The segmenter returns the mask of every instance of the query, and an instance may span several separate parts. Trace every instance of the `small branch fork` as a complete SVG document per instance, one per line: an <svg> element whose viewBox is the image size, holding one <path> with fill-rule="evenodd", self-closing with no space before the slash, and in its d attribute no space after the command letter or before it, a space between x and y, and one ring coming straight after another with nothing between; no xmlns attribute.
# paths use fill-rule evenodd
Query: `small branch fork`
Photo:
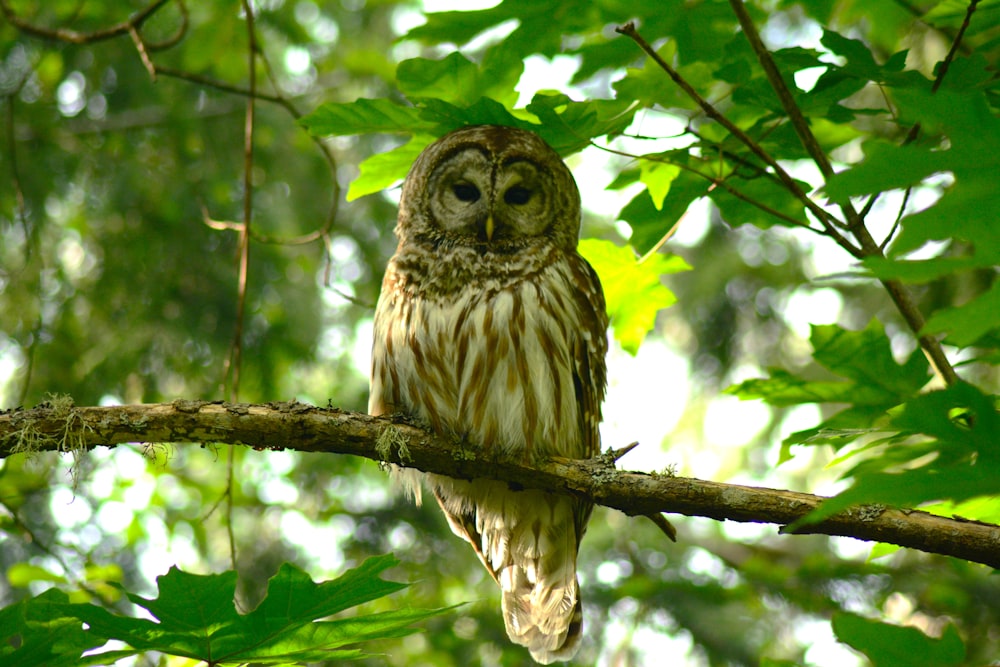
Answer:
<svg viewBox="0 0 1000 667"><path fill-rule="evenodd" d="M124 21L91 32L81 32L64 28L48 28L37 25L17 15L7 0L0 0L0 13L16 28L25 34L43 39L84 45L128 35L131 40L144 67L154 82L162 75L183 80L247 98L244 130L243 213L241 222L215 222L205 210L203 222L212 229L236 231L238 235L239 264L237 280L237 323L230 355L225 364L223 375L229 380L230 400L238 399L246 292L249 269L249 242L290 245L301 245L322 241L328 282L331 265L330 236L339 208L340 190L337 178L337 162L330 148L318 137L309 135L329 165L331 188L331 201L325 221L320 227L306 234L288 239L258 234L251 226L252 211L253 133L256 101L260 100L279 105L297 120L302 115L290 101L282 95L266 57L258 44L252 2L242 0L241 7L247 24L249 84L244 88L157 64L151 54L178 45L187 32L189 17L185 0L175 0L181 19L177 30L163 41L151 42L142 36L142 26L159 11L169 5L171 0L154 0ZM27 218L17 170L17 153L13 133L16 91L7 96L7 133L21 223L27 226ZM257 91L257 59L263 61L276 94L268 94ZM29 386L26 379L23 391Z"/></svg>
<svg viewBox="0 0 1000 667"><path fill-rule="evenodd" d="M10 6L9 0L0 0L0 11L13 26L22 32L39 38L76 44L87 44L106 40L133 33L138 29L161 8L172 0L155 0L145 7L132 15L129 19L105 28L85 33L63 28L47 28L36 25L18 16ZM186 9L184 13L186 18Z"/></svg>
<svg viewBox="0 0 1000 667"><path fill-rule="evenodd" d="M743 522L769 523L787 527L818 507L825 499L810 494L616 470L611 460L622 450L587 460L558 459L530 465L484 457L400 420L310 406L294 402L257 405L181 400L165 404L69 408L69 412L44 405L32 409L0 413L0 458L25 449L26 434L30 434L31 451L57 451L67 433L79 447L88 448L139 442L150 443L182 442L243 444L259 449L292 449L300 451L349 454L408 466L460 479L495 478L528 487L583 496L632 516L656 517L665 512ZM797 529L795 534L827 534L884 542L1000 568L1000 526L933 515L924 512L867 506L842 512L822 522ZM379 447L387 429L392 429L392 448Z"/></svg>
<svg viewBox="0 0 1000 667"><path fill-rule="evenodd" d="M770 168L776 178L821 224L822 230L811 229L834 240L840 247L857 259L884 256L883 249L872 237L865 224L865 217L871 209L874 198L869 201L860 213L848 202L839 204L846 222L839 219L816 203L760 144L733 123L712 104L705 99L676 70L666 63L630 22L615 30L632 39L703 111L707 116L721 125ZM834 169L811 129L808 121L797 104L769 51L763 42L742 0L729 0L732 9L771 86L779 100L802 145L825 179L834 176ZM922 333L925 321L910 292L899 280L883 279L882 283L896 307L917 339L938 375L950 386L959 378L937 339ZM932 90L936 91L956 54L963 35L979 0L970 0L966 19L937 75ZM713 183L720 185L736 196L740 196L733 188L726 186L724 179L714 179ZM856 244L840 233L839 229L847 229L855 239ZM762 205L742 197L746 201L767 211ZM920 129L916 126L910 130L912 134Z"/></svg>
<svg viewBox="0 0 1000 667"><path fill-rule="evenodd" d="M225 92L275 104L282 107L297 121L303 114L280 92L270 94L257 91L255 82L246 88L156 63L151 54L177 45L187 33L189 16L185 0L175 0L182 20L175 33L163 41L152 43L141 35L142 26L157 12L170 4L171 0L155 0L125 20L110 26L89 32L81 32L64 28L50 28L37 25L16 14L8 0L0 0L0 12L8 22L24 34L47 40L64 42L81 45L94 43L128 35L135 46L140 59L153 81L160 76L167 76ZM331 150L320 138L310 135L312 141L321 152L329 166L331 177L331 202L326 219L321 227L304 235L288 238L263 235L253 230L249 232L251 240L260 243L287 245L304 245L321 240L328 250L330 233L338 212L341 187L336 179L337 161ZM215 229L239 230L241 223L214 223L208 225ZM268 63L260 49L255 47L255 55ZM206 215L205 222L211 222Z"/></svg>

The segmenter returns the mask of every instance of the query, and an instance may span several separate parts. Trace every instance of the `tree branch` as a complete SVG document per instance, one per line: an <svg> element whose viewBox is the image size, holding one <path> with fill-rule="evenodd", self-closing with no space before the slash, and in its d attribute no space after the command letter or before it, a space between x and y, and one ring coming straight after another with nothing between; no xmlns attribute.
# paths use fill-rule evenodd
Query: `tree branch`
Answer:
<svg viewBox="0 0 1000 667"><path fill-rule="evenodd" d="M728 0L752 49L756 54L765 74L805 149L822 173L825 179L829 179L834 173L831 163L812 132L809 124L795 100L745 8L742 0ZM915 336L938 375L950 386L959 378L936 338L922 333L925 321L910 293L900 280L892 279L881 279L880 281ZM863 218L848 200L840 206L849 223L848 227L860 244L860 257L884 256L882 249L871 236ZM856 247L841 237L830 236L843 248L852 254ZM978 0L972 0L966 19L967 23ZM949 57L954 57L955 45ZM948 61L942 67L947 70Z"/></svg>
<svg viewBox="0 0 1000 667"><path fill-rule="evenodd" d="M64 28L48 28L36 25L18 16L10 6L8 0L0 0L0 13L16 28L25 33L40 38L77 44L87 44L114 38L128 33L139 28L170 0L155 0L142 9L134 13L129 19L105 28L87 32L81 32Z"/></svg>
<svg viewBox="0 0 1000 667"><path fill-rule="evenodd" d="M825 498L791 491L735 485L664 475L617 471L613 463L614 453L587 460L554 459L531 466L517 462L495 460L435 436L398 418L381 418L330 408L319 408L294 402L257 405L180 400L167 404L75 408L66 398L31 409L0 412L0 457L32 451L76 451L119 444L181 442L242 444L261 449L294 449L299 451L350 454L463 479L490 477L525 487L579 495L632 516L650 516L665 512L725 520L788 525L810 513ZM880 506L861 506L799 529L795 532L835 535L885 542L1000 568L1000 526L933 515L920 511L888 509Z"/></svg>
<svg viewBox="0 0 1000 667"><path fill-rule="evenodd" d="M699 94L678 72L662 59L652 47L638 32L632 22L614 29L619 33L630 37L704 112L707 116L720 124L760 159L771 168L784 187L804 205L817 219L824 228L826 235L831 237L842 247L846 249L852 247L850 241L840 235L836 228L838 221L809 197L783 167L757 142L731 121L714 106Z"/></svg>

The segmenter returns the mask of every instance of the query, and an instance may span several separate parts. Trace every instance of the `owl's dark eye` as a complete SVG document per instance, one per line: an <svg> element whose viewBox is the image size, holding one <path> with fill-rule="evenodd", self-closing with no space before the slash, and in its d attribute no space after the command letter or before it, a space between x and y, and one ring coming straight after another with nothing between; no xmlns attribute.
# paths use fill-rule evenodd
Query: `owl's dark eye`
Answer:
<svg viewBox="0 0 1000 667"><path fill-rule="evenodd" d="M513 186L504 193L504 200L507 204L516 205L522 205L527 203L530 199L532 195L532 191L524 187L518 186Z"/></svg>
<svg viewBox="0 0 1000 667"><path fill-rule="evenodd" d="M479 200L481 195L479 190L475 186L468 183L458 183L453 186L453 191L457 199L464 202L474 202Z"/></svg>

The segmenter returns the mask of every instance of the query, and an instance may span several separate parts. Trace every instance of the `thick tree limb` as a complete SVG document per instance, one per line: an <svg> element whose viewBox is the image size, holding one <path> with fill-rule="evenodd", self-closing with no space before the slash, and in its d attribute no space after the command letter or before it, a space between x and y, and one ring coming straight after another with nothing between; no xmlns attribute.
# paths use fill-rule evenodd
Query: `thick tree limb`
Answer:
<svg viewBox="0 0 1000 667"><path fill-rule="evenodd" d="M181 400L168 404L136 405L112 407L73 407L67 399L29 409L0 413L0 458L27 451L74 451L133 442L155 443L178 442L242 444L261 449L289 449L357 455L459 478L489 477L504 480L513 486L536 488L582 495L632 516L653 515L665 512L744 522L772 523L787 526L816 508L824 498L797 492L728 484L672 476L619 471L614 468L614 452L587 460L554 459L531 467L517 462L497 461L437 437L398 418L378 418L331 408L323 409L295 402L255 405ZM925 512L862 506L802 528L796 532L846 536L864 540L875 540L959 558L1000 569L1000 526L932 515Z"/></svg>

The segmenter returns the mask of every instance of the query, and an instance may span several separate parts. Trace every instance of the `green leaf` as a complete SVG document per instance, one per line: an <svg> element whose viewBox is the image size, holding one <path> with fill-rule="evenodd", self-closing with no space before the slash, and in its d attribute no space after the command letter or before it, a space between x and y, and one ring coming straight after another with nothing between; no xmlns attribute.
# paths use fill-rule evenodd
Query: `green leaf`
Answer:
<svg viewBox="0 0 1000 667"><path fill-rule="evenodd" d="M929 319L921 333L933 334L949 331L946 342L961 347L966 347L974 344L988 333L1000 328L1000 280L995 280L991 288L960 307L939 310Z"/></svg>
<svg viewBox="0 0 1000 667"><path fill-rule="evenodd" d="M903 365L897 364L893 358L889 341L880 323L873 319L868 327L861 331L849 331L835 325L813 326L810 340L814 349L814 358L832 372L855 381L860 386L881 390L888 396L896 397L898 402L915 394L929 381L929 363L919 350L913 352Z"/></svg>
<svg viewBox="0 0 1000 667"><path fill-rule="evenodd" d="M118 659L137 654L132 650L103 652L84 657L84 653L99 648L107 642L106 638L84 627L80 619L64 610L78 606L93 606L89 605L71 605L66 593L57 589L51 589L41 594L0 610L0 663L7 667L80 667L110 664Z"/></svg>
<svg viewBox="0 0 1000 667"><path fill-rule="evenodd" d="M174 568L157 579L159 594L154 600L127 593L130 600L148 611L155 619L125 617L91 604L70 604L65 594L53 594L34 604L45 619L69 619L56 624L70 642L69 653L79 657L78 647L89 649L111 640L123 641L137 651L155 651L218 664L274 664L360 657L359 648L344 648L367 640L396 637L415 632L412 623L439 614L444 610L402 610L329 621L317 620L406 588L406 584L385 581L377 575L399 562L390 555L374 557L334 580L316 584L300 569L285 563L269 582L267 596L257 608L242 616L233 603L237 576L233 571L215 575L193 575ZM82 622L87 624L86 635L66 631L66 627L82 629ZM38 664L64 664L55 661Z"/></svg>
<svg viewBox="0 0 1000 667"><path fill-rule="evenodd" d="M950 624L946 627L940 639L929 637L916 628L899 626L883 623L845 612L837 612L832 619L832 628L838 640L865 654L872 662L875 667L949 667L962 664L965 659L965 647L954 626Z"/></svg>
<svg viewBox="0 0 1000 667"><path fill-rule="evenodd" d="M1000 493L1000 477L995 472L968 465L962 468L954 467L944 470L933 470L925 467L896 473L884 472L867 473L857 478L849 489L825 501L815 510L795 523L791 527L819 522L840 512L862 505L870 505L900 508L911 508L927 502L944 500L963 501L979 496Z"/></svg>
<svg viewBox="0 0 1000 667"><path fill-rule="evenodd" d="M774 405L785 406L807 403L847 403L853 406L871 408L863 412L867 420L915 395L929 380L929 365L922 353L915 351L903 365L897 364L892 355L889 341L879 323L874 319L864 331L849 331L834 325L813 325L811 339L815 360L832 372L850 381L815 381L796 376L779 369L771 370L769 378L748 380L726 390L744 399L762 399ZM851 423L829 424L829 428L862 428L871 426L871 421L852 421ZM819 434L820 427L795 434L804 439Z"/></svg>
<svg viewBox="0 0 1000 667"><path fill-rule="evenodd" d="M930 513L947 517L959 517L963 519L993 523L1000 523L1000 496L976 498L960 502L953 502L949 501L930 505L925 505L921 509Z"/></svg>
<svg viewBox="0 0 1000 667"><path fill-rule="evenodd" d="M836 32L829 30L824 30L821 43L832 52L843 57L848 61L846 67L859 76L873 80L877 80L880 69L876 63L869 49L862 41L848 38Z"/></svg>
<svg viewBox="0 0 1000 667"><path fill-rule="evenodd" d="M863 195L916 185L932 174L949 170L953 165L950 155L917 145L896 145L879 140L869 142L864 145L865 158L862 162L831 177L823 189L832 201L844 201L849 197Z"/></svg>
<svg viewBox="0 0 1000 667"><path fill-rule="evenodd" d="M933 206L904 219L901 232L890 248L890 252L894 257L918 249L928 241L960 239L974 245L976 261L988 265L1000 264L1000 227L991 216L993 211L1000 210L1000 190L996 186L996 180L992 171L984 168L982 173L956 176L956 181Z"/></svg>
<svg viewBox="0 0 1000 667"><path fill-rule="evenodd" d="M958 382L950 387L920 395L907 402L902 412L893 419L893 426L905 431L930 435L945 445L958 451L964 460L967 454L976 453L981 463L1000 462L1000 415L997 411L996 399L967 382ZM1000 467L992 472L1000 476Z"/></svg>
<svg viewBox="0 0 1000 667"><path fill-rule="evenodd" d="M822 382L805 380L780 369L772 369L767 379L751 379L725 390L743 399L762 399L769 404L777 406L789 406L807 403L850 403L856 405L879 406L884 407L895 403L895 394L886 392L876 387L870 387L849 382L835 381Z"/></svg>
<svg viewBox="0 0 1000 667"><path fill-rule="evenodd" d="M482 97L490 97L505 105L513 105L517 98L516 86L523 70L523 63L520 59L508 57L505 50L490 50L481 67L454 51L441 60L418 58L407 60L400 63L395 74L400 91L410 99L423 98L434 98L461 106L469 106Z"/></svg>
<svg viewBox="0 0 1000 667"><path fill-rule="evenodd" d="M403 61L397 66L396 77L399 90L409 98L420 97L431 97L458 104L469 105L481 96L478 83L479 75L478 67L458 52L453 52L440 60L417 58Z"/></svg>
<svg viewBox="0 0 1000 667"><path fill-rule="evenodd" d="M419 98L412 100L421 107L421 118L435 125L435 131L430 133L439 136L449 131L465 125L474 125L489 124L510 126L539 132L543 129L530 122L514 116L505 106L494 100L484 97L467 107L461 107L433 98Z"/></svg>
<svg viewBox="0 0 1000 667"><path fill-rule="evenodd" d="M430 135L416 135L408 142L391 150L370 156L359 164L360 175L350 184L346 197L346 201L352 201L363 196L378 192L405 178L413 162L424 148L434 140Z"/></svg>
<svg viewBox="0 0 1000 667"><path fill-rule="evenodd" d="M645 159L640 162L640 180L646 185L653 204L658 211L662 210L664 201L670 190L672 182L677 178L681 170L679 166L663 162Z"/></svg>
<svg viewBox="0 0 1000 667"><path fill-rule="evenodd" d="M867 559L869 562L898 552L902 548L896 545L885 543L875 543L870 551Z"/></svg>
<svg viewBox="0 0 1000 667"><path fill-rule="evenodd" d="M925 502L949 500L959 502L975 497L1000 494L1000 419L993 399L968 383L960 382L948 388L923 394L909 400L892 420L891 426L903 434L931 436L932 440L889 447L880 457L872 458L855 468L853 486L828 500L800 522L813 523L856 505L881 504L896 507L913 507ZM895 472L886 471L908 465L917 460L926 459L928 454L937 455L918 467Z"/></svg>
<svg viewBox="0 0 1000 667"><path fill-rule="evenodd" d="M640 263L631 247L618 246L610 241L587 239L580 242L579 250L599 275L605 295L614 335L625 350L634 355L648 332L652 329L658 311L673 304L677 298L660 281L662 275L691 269L681 257L655 254Z"/></svg>
<svg viewBox="0 0 1000 667"><path fill-rule="evenodd" d="M633 103L629 101L596 99L580 102L573 101L566 95L537 93L525 109L537 117L543 124L537 131L560 155L566 155L585 148L593 138L606 135L616 135L622 133L631 122L636 109Z"/></svg>
<svg viewBox="0 0 1000 667"><path fill-rule="evenodd" d="M464 44L481 32L516 15L505 2L493 8L477 11L455 11L435 12L426 14L427 22L410 30L406 37L432 44L443 42L458 44Z"/></svg>
<svg viewBox="0 0 1000 667"><path fill-rule="evenodd" d="M708 188L708 182L699 176L688 171L682 171L674 180L659 210L654 205L648 190L640 191L620 212L618 217L629 224L632 229L632 235L629 240L631 245L641 253L645 253L654 247L662 238L682 217L693 201L705 195Z"/></svg>
<svg viewBox="0 0 1000 667"><path fill-rule="evenodd" d="M318 619L400 590L406 585L384 581L376 575L399 562L391 555L373 557L333 581L316 584L302 571L286 563L269 582L267 596L258 608L243 616L238 614L233 604L236 576L234 572L205 576L193 575L174 569L158 579L159 597L150 601L130 594L132 601L148 610L160 623L128 623L123 625L124 636L117 637L133 646L196 658L236 663L257 661L265 658L269 661L293 659L303 649L297 638L303 627ZM328 651L355 642L342 637L314 648ZM357 617L355 621L362 623L366 617Z"/></svg>
<svg viewBox="0 0 1000 667"><path fill-rule="evenodd" d="M831 445L836 451L864 436L870 435L880 430L880 422L884 421L886 413L885 405L850 405L815 427L792 433L783 440L779 457L779 464L791 459L791 446L796 445Z"/></svg>
<svg viewBox="0 0 1000 667"><path fill-rule="evenodd" d="M428 131L435 126L423 118L419 109L398 104L386 98L361 99L348 103L328 103L320 106L311 113L298 120L312 135L319 136L334 135L338 136L380 132L410 134L421 131Z"/></svg>
<svg viewBox="0 0 1000 667"><path fill-rule="evenodd" d="M65 583L65 577L53 573L46 569L39 566L27 563L16 563L9 567L6 574L9 582L12 586L21 588L26 587L31 583L38 581L61 583Z"/></svg>
<svg viewBox="0 0 1000 667"><path fill-rule="evenodd" d="M896 260L879 256L872 256L862 259L861 264L870 271L872 276L882 279L897 279L909 283L921 283L933 281L945 276L976 268L984 268L993 265L987 260L980 260L974 257L941 257L924 260Z"/></svg>

